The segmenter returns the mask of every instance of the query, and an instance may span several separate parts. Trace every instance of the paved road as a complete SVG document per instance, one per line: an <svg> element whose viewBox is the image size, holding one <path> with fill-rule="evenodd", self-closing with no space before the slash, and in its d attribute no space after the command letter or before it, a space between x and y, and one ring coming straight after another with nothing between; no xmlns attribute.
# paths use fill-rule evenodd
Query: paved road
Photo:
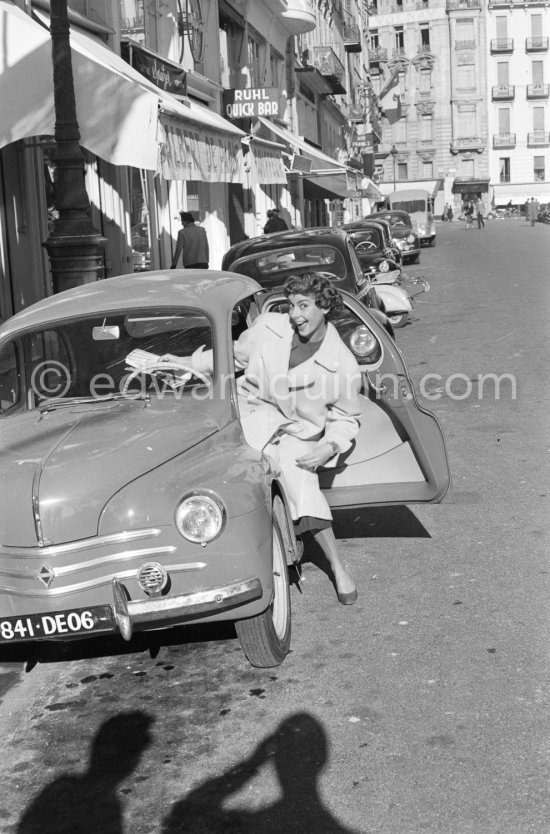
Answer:
<svg viewBox="0 0 550 834"><path fill-rule="evenodd" d="M453 472L453 491L442 505L347 513L336 518L336 529L360 590L360 601L350 609L338 605L328 579L312 564L305 565L303 594L293 587L293 651L276 670L254 670L247 665L231 630L186 631L170 645L145 641L121 650L119 643L90 643L24 666L16 655L0 665L0 730L2 737L0 833L173 834L180 832L297 832L325 834L548 834L550 827L548 547L549 402L548 385L550 228L510 220L489 222L485 231L466 231L462 223L439 223L437 247L423 250L420 265L407 270L429 278L432 292L420 298L412 323L397 333L412 374L445 428ZM70 796L77 810L64 830L56 815L67 815ZM22 819L29 802L47 788L40 802Z"/></svg>

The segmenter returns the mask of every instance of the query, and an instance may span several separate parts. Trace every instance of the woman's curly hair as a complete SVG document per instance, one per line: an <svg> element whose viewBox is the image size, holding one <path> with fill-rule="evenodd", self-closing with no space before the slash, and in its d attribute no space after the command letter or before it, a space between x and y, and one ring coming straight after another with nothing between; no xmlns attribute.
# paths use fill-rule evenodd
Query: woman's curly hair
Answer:
<svg viewBox="0 0 550 834"><path fill-rule="evenodd" d="M311 273L304 273L300 275L292 275L287 278L283 286L283 292L287 298L291 295L299 294L313 297L317 306L322 309L327 311L327 317L337 312L342 309L343 303L341 294L333 285L331 279L321 272L315 272Z"/></svg>

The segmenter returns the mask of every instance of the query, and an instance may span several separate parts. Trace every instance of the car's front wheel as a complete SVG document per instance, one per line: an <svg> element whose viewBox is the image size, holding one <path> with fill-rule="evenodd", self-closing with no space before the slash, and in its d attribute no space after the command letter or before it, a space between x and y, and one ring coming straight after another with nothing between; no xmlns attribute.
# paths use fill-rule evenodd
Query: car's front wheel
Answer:
<svg viewBox="0 0 550 834"><path fill-rule="evenodd" d="M276 496L273 501L272 524L272 549L273 595L270 606L262 613L252 618L236 621L235 626L243 652L252 666L266 668L280 665L289 651L291 635L291 617L290 590L283 530L286 523L284 507L281 498Z"/></svg>
<svg viewBox="0 0 550 834"><path fill-rule="evenodd" d="M391 324L393 328L401 328L405 326L407 322L409 315L408 311L403 313L391 315L386 314L388 320Z"/></svg>

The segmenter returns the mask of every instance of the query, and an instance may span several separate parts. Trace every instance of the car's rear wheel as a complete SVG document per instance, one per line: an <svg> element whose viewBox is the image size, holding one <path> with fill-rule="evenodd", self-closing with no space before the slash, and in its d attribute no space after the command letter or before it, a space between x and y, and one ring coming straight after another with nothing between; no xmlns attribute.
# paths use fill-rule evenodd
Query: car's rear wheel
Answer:
<svg viewBox="0 0 550 834"><path fill-rule="evenodd" d="M390 315L387 314L387 319L391 324L393 328L401 328L405 326L407 322L409 316L409 312L403 312L405 313Z"/></svg>
<svg viewBox="0 0 550 834"><path fill-rule="evenodd" d="M283 530L286 523L284 507L281 498L276 496L273 501L272 524L272 549L273 595L270 606L262 613L252 618L236 621L235 626L243 652L252 666L266 668L280 665L289 651L291 635L291 618L290 589Z"/></svg>

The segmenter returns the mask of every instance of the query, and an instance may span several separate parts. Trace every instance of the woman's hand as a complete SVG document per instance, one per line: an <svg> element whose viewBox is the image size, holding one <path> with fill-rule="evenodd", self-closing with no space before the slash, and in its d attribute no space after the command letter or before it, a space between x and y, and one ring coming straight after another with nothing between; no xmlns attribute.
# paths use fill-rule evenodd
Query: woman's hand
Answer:
<svg viewBox="0 0 550 834"><path fill-rule="evenodd" d="M321 443L310 452L296 459L297 466L312 471L316 471L319 466L322 466L335 456L336 452L333 444L328 442Z"/></svg>

